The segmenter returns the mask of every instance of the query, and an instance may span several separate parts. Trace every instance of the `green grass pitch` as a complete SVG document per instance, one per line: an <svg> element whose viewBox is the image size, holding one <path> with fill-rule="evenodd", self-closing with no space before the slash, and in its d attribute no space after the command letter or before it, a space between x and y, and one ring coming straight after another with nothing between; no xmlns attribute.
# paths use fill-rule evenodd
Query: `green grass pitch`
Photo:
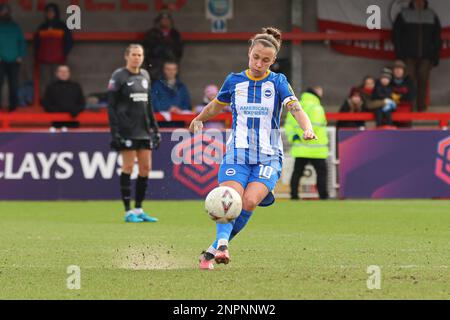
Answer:
<svg viewBox="0 0 450 320"><path fill-rule="evenodd" d="M146 208L161 220L155 224L125 224L122 219L121 202L0 202L0 299L450 299L450 201L301 201L295 202L279 200L273 207L257 209L248 226L230 245L231 261L227 266L220 265L213 271L199 271L197 267L199 253L208 246L215 236L215 225L202 210L202 201L147 201ZM66 285L68 265L78 265L81 271L81 290L69 290ZM381 268L381 289L367 289L368 269L371 264Z"/></svg>

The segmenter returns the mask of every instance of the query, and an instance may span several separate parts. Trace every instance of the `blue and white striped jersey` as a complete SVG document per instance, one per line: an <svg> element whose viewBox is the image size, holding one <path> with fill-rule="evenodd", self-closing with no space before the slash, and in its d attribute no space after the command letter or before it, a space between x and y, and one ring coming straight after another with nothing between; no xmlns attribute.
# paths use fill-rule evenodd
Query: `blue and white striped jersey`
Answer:
<svg viewBox="0 0 450 320"><path fill-rule="evenodd" d="M251 77L248 70L240 73L231 73L226 79L216 98L219 103L231 106L233 116L232 131L227 142L227 152L225 158L226 163L239 161L239 163L254 164L272 160L281 160L283 156L283 148L280 131L280 125L282 109L285 104L293 99L297 99L285 75L268 71L264 77L260 78Z"/></svg>

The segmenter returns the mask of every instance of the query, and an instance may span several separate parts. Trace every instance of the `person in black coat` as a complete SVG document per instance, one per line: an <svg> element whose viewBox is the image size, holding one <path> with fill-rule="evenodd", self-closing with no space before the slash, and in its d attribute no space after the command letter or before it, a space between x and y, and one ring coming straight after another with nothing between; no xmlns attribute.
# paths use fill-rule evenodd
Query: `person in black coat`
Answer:
<svg viewBox="0 0 450 320"><path fill-rule="evenodd" d="M66 65L61 65L57 67L56 74L56 80L46 87L45 93L42 99L42 104L46 112L55 113L65 112L70 114L72 117L76 117L81 112L85 109L85 98L81 86L76 82L70 80L70 68ZM78 127L78 122L62 123L58 122L53 124L54 127Z"/></svg>
<svg viewBox="0 0 450 320"><path fill-rule="evenodd" d="M163 66L166 61L174 61L179 63L183 54L183 44L180 33L174 28L174 22L172 17L169 13L163 12L155 20L154 27L147 32L142 43L145 51L145 66L149 72L152 80L157 80L161 79Z"/></svg>
<svg viewBox="0 0 450 320"><path fill-rule="evenodd" d="M396 110L397 105L392 99L393 88L392 85L392 70L388 68L383 68L379 78L376 82L369 105L375 105L380 106L374 109L376 120L376 124L378 128L384 124L388 126L393 126L392 117L392 112Z"/></svg>
<svg viewBox="0 0 450 320"><path fill-rule="evenodd" d="M417 111L426 111L427 107L426 94L431 69L439 64L440 50L442 45L441 32L441 24L439 18L433 10L429 8L427 0L412 0L407 8L403 9L396 18L393 27L393 41L395 49L396 58L405 61L408 73L411 77L417 89L417 96L416 105Z"/></svg>

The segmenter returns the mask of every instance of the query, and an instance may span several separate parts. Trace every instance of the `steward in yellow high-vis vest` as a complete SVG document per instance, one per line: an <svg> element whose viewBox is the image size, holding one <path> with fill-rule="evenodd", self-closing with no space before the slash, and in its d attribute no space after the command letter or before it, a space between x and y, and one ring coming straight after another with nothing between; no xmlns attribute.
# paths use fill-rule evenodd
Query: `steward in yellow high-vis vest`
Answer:
<svg viewBox="0 0 450 320"><path fill-rule="evenodd" d="M319 96L310 92L306 92L301 95L300 103L303 109L310 119L315 133L318 139L306 141L302 139L303 135L303 131L299 126L293 116L289 112L287 115L284 127L288 140L291 145L291 156L295 158L300 157L306 158L325 159L328 157L329 150L328 143L328 138L326 129L327 123L325 112L321 104ZM312 91L313 89L308 90Z"/></svg>
<svg viewBox="0 0 450 320"><path fill-rule="evenodd" d="M324 90L320 87L313 87L302 94L300 101L301 106L310 119L315 133L318 139L316 140L305 141L303 138L303 131L299 126L292 115L288 113L286 118L284 127L287 138L291 146L290 155L296 159L293 174L291 180L291 199L298 199L298 189L299 181L303 173L304 168L308 163L312 164L317 174L317 188L321 199L328 199L327 180L327 168L326 161L329 151L328 142L326 114L320 100Z"/></svg>

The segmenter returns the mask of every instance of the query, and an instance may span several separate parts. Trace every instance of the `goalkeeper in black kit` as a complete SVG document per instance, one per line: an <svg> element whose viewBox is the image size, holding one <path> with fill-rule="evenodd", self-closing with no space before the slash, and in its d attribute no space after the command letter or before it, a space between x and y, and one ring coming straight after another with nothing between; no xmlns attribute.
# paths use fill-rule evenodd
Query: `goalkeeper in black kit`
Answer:
<svg viewBox="0 0 450 320"><path fill-rule="evenodd" d="M144 58L144 50L142 46L137 44L132 44L126 48L125 54L126 66L115 71L112 76L108 86L108 113L112 137L111 148L119 152L123 161L120 179L120 189L125 211L125 222L154 222L159 221L144 212L142 205L146 193L149 173L151 169L151 152L159 147L161 140L158 126L154 116L151 101L150 77L147 71L141 68ZM131 176L136 158L138 163L139 173L136 181L135 200L135 208L131 210Z"/></svg>

